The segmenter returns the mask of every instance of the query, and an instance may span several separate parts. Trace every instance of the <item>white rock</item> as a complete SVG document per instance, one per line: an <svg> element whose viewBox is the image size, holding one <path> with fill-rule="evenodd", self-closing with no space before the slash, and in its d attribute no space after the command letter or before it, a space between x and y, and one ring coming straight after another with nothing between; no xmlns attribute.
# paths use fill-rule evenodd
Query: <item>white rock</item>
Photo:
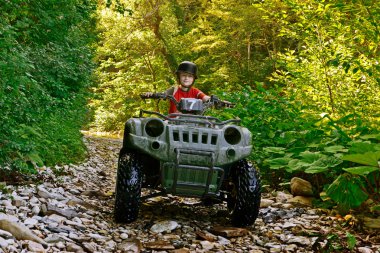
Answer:
<svg viewBox="0 0 380 253"><path fill-rule="evenodd" d="M157 223L152 226L150 230L155 233L169 232L177 228L179 225L176 221L172 221L166 220L167 221L162 221Z"/></svg>
<svg viewBox="0 0 380 253"><path fill-rule="evenodd" d="M206 250L210 250L214 248L215 244L211 242L207 241L201 241L200 243L202 247L202 249Z"/></svg>
<svg viewBox="0 0 380 253"><path fill-rule="evenodd" d="M8 242L8 241L1 237L0 238L0 247L3 248L8 248L9 243Z"/></svg>
<svg viewBox="0 0 380 253"><path fill-rule="evenodd" d="M359 247L358 250L359 253L372 253L374 252L370 249L366 247Z"/></svg>
<svg viewBox="0 0 380 253"><path fill-rule="evenodd" d="M33 226L37 224L38 222L39 221L33 218L28 218L24 220L24 225L29 226Z"/></svg>
<svg viewBox="0 0 380 253"><path fill-rule="evenodd" d="M129 237L130 236L126 233L122 233L121 235L120 233L120 238L123 239L128 239Z"/></svg>

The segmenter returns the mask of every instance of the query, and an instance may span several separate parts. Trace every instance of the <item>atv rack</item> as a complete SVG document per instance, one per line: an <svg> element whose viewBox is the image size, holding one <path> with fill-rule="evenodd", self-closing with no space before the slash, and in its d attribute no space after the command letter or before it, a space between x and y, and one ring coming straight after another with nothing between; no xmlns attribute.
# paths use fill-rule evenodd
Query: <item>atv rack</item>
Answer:
<svg viewBox="0 0 380 253"><path fill-rule="evenodd" d="M239 124L242 121L239 119L232 119L224 121L222 121L219 119L215 117L189 114L173 113L166 116L162 114L157 112L144 110L140 110L140 113L139 118L143 117L143 114L154 115L156 115L170 122L177 123L177 124L184 123L200 123L211 126L215 126L216 125L221 126L233 123Z"/></svg>

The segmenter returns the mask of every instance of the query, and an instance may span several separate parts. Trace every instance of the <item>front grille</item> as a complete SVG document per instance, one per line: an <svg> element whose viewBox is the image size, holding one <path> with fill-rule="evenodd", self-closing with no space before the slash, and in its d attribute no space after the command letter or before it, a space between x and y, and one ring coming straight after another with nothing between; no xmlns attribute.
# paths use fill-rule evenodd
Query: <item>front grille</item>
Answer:
<svg viewBox="0 0 380 253"><path fill-rule="evenodd" d="M172 135L172 137L173 141L178 142L190 143L207 144L215 145L217 144L218 136L217 134L207 133L196 132L179 130L173 130Z"/></svg>

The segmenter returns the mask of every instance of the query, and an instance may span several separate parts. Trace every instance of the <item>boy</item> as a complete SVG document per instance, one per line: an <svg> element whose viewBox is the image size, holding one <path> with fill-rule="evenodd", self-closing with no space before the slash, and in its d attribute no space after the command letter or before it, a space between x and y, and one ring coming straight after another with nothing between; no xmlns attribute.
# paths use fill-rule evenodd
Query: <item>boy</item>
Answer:
<svg viewBox="0 0 380 253"><path fill-rule="evenodd" d="M200 99L204 102L206 102L211 98L205 94L201 91L193 86L194 83L197 78L197 66L193 62L185 61L180 63L176 71L178 84L176 87L172 87L168 89L165 93L169 95L172 94L177 101L180 101L181 98L195 98ZM174 103L170 100L169 114L174 113L178 113L177 109Z"/></svg>

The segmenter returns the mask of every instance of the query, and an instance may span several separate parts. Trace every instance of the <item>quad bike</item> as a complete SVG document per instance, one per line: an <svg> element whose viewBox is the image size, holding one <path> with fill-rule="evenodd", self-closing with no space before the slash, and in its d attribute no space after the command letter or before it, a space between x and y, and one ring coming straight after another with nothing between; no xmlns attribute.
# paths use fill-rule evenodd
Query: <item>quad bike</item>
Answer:
<svg viewBox="0 0 380 253"><path fill-rule="evenodd" d="M125 125L123 145L119 155L118 163L114 215L116 221L128 223L137 220L141 201L160 194L169 194L187 197L195 197L203 200L212 199L226 200L232 224L240 227L252 225L258 216L261 196L261 187L258 172L245 158L249 156L252 150L251 139L251 134L247 128L239 126L240 119L232 119L223 121L215 117L204 116L206 109L228 107L232 105L220 100L214 96L207 102L191 98L181 99L178 103L173 96L162 93L154 93L149 95L140 95L144 99L148 98L157 99L169 99L175 103L180 113L165 115L158 112L140 110L140 117L129 119ZM142 188L148 188L156 190L153 194L142 197L141 192ZM150 117L143 117L144 113Z"/></svg>

